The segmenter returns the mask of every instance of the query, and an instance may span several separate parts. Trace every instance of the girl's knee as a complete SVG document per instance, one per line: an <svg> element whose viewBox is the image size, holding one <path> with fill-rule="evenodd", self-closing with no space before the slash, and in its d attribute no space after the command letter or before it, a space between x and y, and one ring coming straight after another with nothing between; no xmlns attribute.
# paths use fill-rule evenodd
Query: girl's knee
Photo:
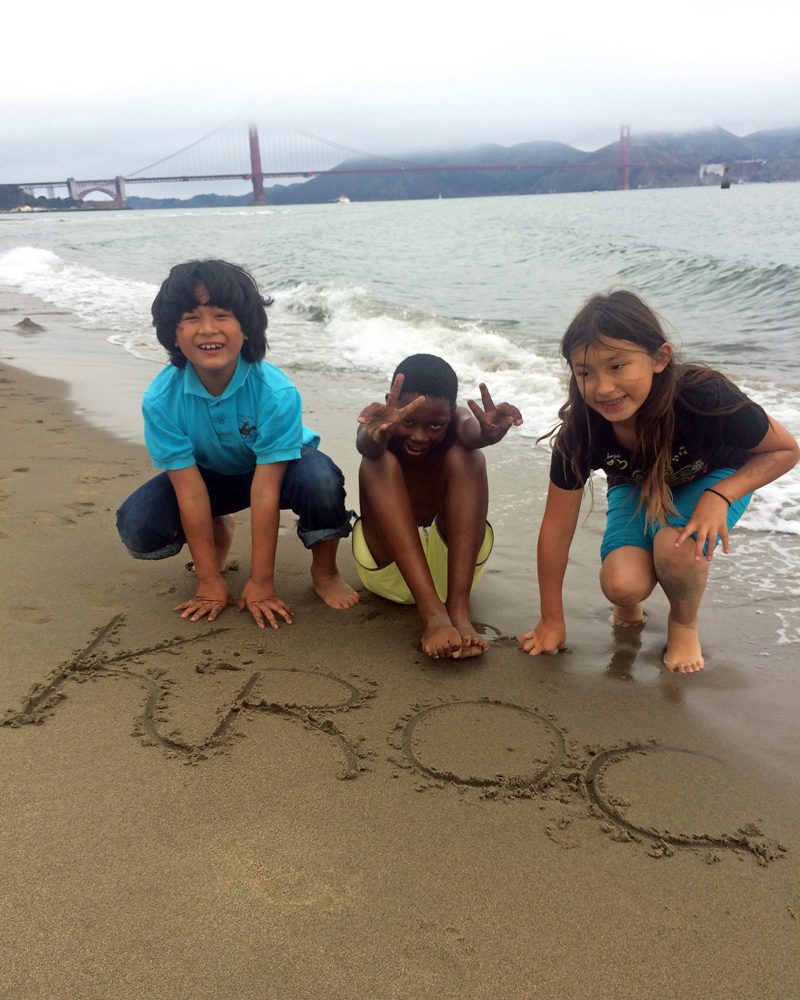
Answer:
<svg viewBox="0 0 800 1000"><path fill-rule="evenodd" d="M601 575L600 583L602 591L608 600L613 604L623 606L637 604L646 599L652 592L653 586L649 581L620 578L606 578Z"/></svg>
<svg viewBox="0 0 800 1000"><path fill-rule="evenodd" d="M656 535L654 541L654 558L657 570L660 576L666 573L673 574L679 574L694 566L695 562L695 553L693 539L676 548L674 543L679 533L678 529L672 526L665 526Z"/></svg>
<svg viewBox="0 0 800 1000"><path fill-rule="evenodd" d="M656 584L656 580L652 558L647 550L638 549L627 558L623 555L618 555L619 551L610 554L603 562L600 572L600 583L602 591L612 603L625 606L641 602L651 594Z"/></svg>

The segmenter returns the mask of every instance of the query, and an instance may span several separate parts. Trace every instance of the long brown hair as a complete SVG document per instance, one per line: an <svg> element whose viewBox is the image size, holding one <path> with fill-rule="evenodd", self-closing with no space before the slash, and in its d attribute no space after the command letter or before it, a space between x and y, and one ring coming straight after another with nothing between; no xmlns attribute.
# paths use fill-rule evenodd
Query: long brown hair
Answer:
<svg viewBox="0 0 800 1000"><path fill-rule="evenodd" d="M656 358L661 348L669 342L659 318L640 298L630 291L619 290L606 295L595 295L586 302L570 324L561 341L560 351L570 368L567 402L559 409L560 423L547 435L553 442L553 448L561 457L565 470L570 469L580 481L584 481L586 461L604 418L585 403L571 365L571 357L575 351L593 344L621 340L632 342L652 358ZM640 484L642 503L649 521L660 521L676 511L667 478L671 470L675 421L675 404L684 391L712 380L727 379L718 372L700 365L682 363L671 355L662 371L655 372L648 397L636 413L634 454L644 474ZM716 413L720 414L734 411L750 403L745 399Z"/></svg>

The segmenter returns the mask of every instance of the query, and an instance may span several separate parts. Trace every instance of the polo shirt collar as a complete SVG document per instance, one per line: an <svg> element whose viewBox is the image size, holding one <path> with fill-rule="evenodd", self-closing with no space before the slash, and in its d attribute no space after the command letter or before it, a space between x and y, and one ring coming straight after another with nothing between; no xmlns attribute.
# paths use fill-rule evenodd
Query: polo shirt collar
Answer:
<svg viewBox="0 0 800 1000"><path fill-rule="evenodd" d="M237 366L230 382L222 394L217 397L210 394L200 380L191 363L187 362L185 367L184 388L184 393L195 395L213 402L224 400L232 395L247 381L252 365L239 355L237 361Z"/></svg>

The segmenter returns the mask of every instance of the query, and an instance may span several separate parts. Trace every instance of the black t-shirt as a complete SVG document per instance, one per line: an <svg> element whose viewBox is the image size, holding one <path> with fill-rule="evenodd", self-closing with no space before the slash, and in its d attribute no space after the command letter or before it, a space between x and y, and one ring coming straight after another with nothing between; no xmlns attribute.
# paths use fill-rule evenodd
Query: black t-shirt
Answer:
<svg viewBox="0 0 800 1000"><path fill-rule="evenodd" d="M676 398L672 466L667 482L672 489L691 482L717 468L740 468L748 458L751 450L762 441L770 427L764 412L736 387L718 377L700 385L683 387ZM636 461L632 453L618 442L614 434L612 423L601 418L588 456L581 471L583 478L579 479L568 464L566 468L560 454L554 450L551 460L550 479L555 485L564 489L581 489L592 470L604 470L610 486L644 480L645 470L636 467ZM720 415L718 411L743 400L749 403L732 414Z"/></svg>

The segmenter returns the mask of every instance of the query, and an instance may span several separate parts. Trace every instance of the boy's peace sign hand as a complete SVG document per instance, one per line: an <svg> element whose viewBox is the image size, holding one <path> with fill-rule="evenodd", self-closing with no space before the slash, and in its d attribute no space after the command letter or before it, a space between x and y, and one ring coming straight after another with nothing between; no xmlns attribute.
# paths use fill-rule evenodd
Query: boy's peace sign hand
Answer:
<svg viewBox="0 0 800 1000"><path fill-rule="evenodd" d="M385 405L375 402L370 404L362 410L358 417L358 422L363 428L365 433L377 443L385 445L391 436L395 427L425 402L425 396L420 395L405 406L399 407L398 403L401 395L404 378L404 374L398 374L393 381L390 391L387 395Z"/></svg>
<svg viewBox="0 0 800 1000"><path fill-rule="evenodd" d="M478 422L482 442L487 445L499 442L506 434L511 426L520 426L524 421L517 407L505 402L495 405L485 383L481 383L479 387L483 408L475 400L468 400L468 406Z"/></svg>

